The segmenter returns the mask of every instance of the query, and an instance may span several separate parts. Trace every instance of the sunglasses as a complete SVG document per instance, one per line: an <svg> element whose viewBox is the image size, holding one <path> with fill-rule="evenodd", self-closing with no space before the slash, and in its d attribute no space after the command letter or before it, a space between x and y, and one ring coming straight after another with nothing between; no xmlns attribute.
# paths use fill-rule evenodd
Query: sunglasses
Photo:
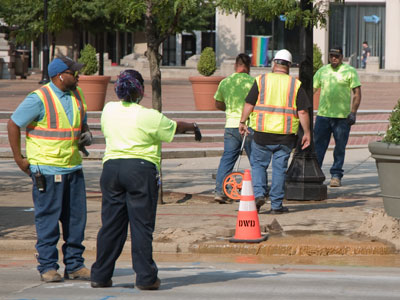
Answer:
<svg viewBox="0 0 400 300"><path fill-rule="evenodd" d="M329 57L331 57L339 59L340 58L340 54L329 54Z"/></svg>
<svg viewBox="0 0 400 300"><path fill-rule="evenodd" d="M73 77L77 77L79 75L79 71L71 72L70 72L64 71L66 72L62 72L64 73L72 75Z"/></svg>

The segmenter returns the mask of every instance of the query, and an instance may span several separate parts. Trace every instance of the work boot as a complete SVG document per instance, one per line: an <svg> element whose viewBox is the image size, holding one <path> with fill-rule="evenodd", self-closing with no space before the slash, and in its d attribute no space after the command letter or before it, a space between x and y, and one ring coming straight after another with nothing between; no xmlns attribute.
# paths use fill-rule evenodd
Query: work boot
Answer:
<svg viewBox="0 0 400 300"><path fill-rule="evenodd" d="M65 270L64 274L64 278L66 279L75 280L90 280L91 278L90 270L88 268L84 267L74 272L68 273Z"/></svg>
<svg viewBox="0 0 400 300"><path fill-rule="evenodd" d="M330 183L330 187L340 187L341 185L341 179L337 177L332 177Z"/></svg>
<svg viewBox="0 0 400 300"><path fill-rule="evenodd" d="M52 269L44 273L40 274L41 278L41 280L47 283L52 282L60 282L62 281L62 277L61 276L56 270Z"/></svg>
<svg viewBox="0 0 400 300"><path fill-rule="evenodd" d="M258 213L260 210L261 206L262 206L266 203L265 198L266 197L262 196L260 197L256 197L255 200L257 211Z"/></svg>
<svg viewBox="0 0 400 300"><path fill-rule="evenodd" d="M111 279L109 281L105 282L99 282L91 281L91 287L94 288L104 288L111 287L113 283Z"/></svg>
<svg viewBox="0 0 400 300"><path fill-rule="evenodd" d="M274 215L277 214L281 214L289 212L289 209L286 207L282 206L281 208L274 210L275 209L271 209L269 213Z"/></svg>
<svg viewBox="0 0 400 300"><path fill-rule="evenodd" d="M224 195L219 194L215 194L214 201L219 203L222 204L226 204L227 202L227 197Z"/></svg>
<svg viewBox="0 0 400 300"><path fill-rule="evenodd" d="M156 281L151 285L144 286L138 285L136 285L137 288L141 290L158 290L160 286L161 282L161 280L157 277Z"/></svg>

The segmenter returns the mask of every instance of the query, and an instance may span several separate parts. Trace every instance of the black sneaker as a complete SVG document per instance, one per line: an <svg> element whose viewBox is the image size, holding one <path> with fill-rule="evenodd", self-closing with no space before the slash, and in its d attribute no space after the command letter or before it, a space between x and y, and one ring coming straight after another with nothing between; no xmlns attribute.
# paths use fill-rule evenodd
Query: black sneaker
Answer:
<svg viewBox="0 0 400 300"><path fill-rule="evenodd" d="M281 214L289 212L289 209L286 207L281 206L283 207L280 208L275 210L273 209L270 210L270 214Z"/></svg>
<svg viewBox="0 0 400 300"><path fill-rule="evenodd" d="M265 202L265 198L266 197L263 196L255 198L256 208L257 208L257 212L259 212L261 207L262 206L264 205L266 201Z"/></svg>
<svg viewBox="0 0 400 300"><path fill-rule="evenodd" d="M111 287L112 285L112 280L110 279L109 281L105 282L99 282L91 281L91 287L94 288L104 288Z"/></svg>
<svg viewBox="0 0 400 300"><path fill-rule="evenodd" d="M157 277L156 281L151 285L144 286L138 285L136 285L137 288L141 290L158 290L160 286L161 282L161 280Z"/></svg>

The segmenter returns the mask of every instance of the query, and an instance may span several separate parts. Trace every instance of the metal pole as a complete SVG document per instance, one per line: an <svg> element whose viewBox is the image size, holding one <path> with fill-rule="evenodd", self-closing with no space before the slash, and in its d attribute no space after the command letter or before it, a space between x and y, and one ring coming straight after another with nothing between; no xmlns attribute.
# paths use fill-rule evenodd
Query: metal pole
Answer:
<svg viewBox="0 0 400 300"><path fill-rule="evenodd" d="M48 19L47 10L48 6L47 4L47 0L44 0L44 27L42 41L43 64L42 73L42 78L39 84L45 84L49 82L50 81L48 73L49 55L48 34L48 29L47 25Z"/></svg>
<svg viewBox="0 0 400 300"><path fill-rule="evenodd" d="M298 142L292 161L287 171L285 187L285 198L288 200L322 200L327 199L327 186L323 184L325 177L320 167L319 167L314 149L313 139L311 134L311 146L302 151L300 143L303 135L303 131L300 127ZM300 41L301 55L303 59L300 67L299 74L300 80L307 93L312 104L313 92L312 84L313 74L313 29L311 25L306 28L301 27ZM303 11L308 9L312 10L312 2L307 0L301 0L300 4ZM309 109L310 123L310 130L313 131L313 108Z"/></svg>

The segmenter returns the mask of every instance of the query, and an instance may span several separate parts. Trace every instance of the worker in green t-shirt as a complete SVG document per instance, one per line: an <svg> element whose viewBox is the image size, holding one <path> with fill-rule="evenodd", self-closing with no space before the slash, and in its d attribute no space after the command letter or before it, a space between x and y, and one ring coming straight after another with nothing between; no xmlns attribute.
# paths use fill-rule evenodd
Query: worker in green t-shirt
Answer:
<svg viewBox="0 0 400 300"><path fill-rule="evenodd" d="M342 47L333 47L329 52L329 56L330 64L324 66L317 71L313 79L314 94L319 89L321 89L319 106L314 128L314 137L315 149L319 166L321 166L332 135L335 141L335 146L333 154L334 160L332 167L330 169L331 178L330 187L340 187L343 174L343 167L345 156L345 150L348 140L351 127L356 121L356 114L361 101L361 84L357 72L352 66L342 63L343 57ZM351 102L351 92L353 92L353 98Z"/></svg>
<svg viewBox="0 0 400 300"><path fill-rule="evenodd" d="M147 109L139 104L143 97L144 91L143 79L140 73L134 70L125 70L119 75L115 85L116 94L121 101L108 102L103 110L101 118L101 128L106 141L106 146L100 183L102 194L102 211L101 215L102 223L97 239L97 252L96 261L91 268L91 286L95 288L112 286L112 278L116 261L121 253L127 237L128 225L131 233L131 252L133 268L136 274L136 287L143 290L154 290L159 288L161 282L158 276L158 269L152 257L152 242L155 223L158 196L159 180L158 172L160 167L161 153L161 142L171 142L175 134L193 131L197 141L201 141L201 134L196 124L171 120L159 112L153 109Z"/></svg>
<svg viewBox="0 0 400 300"><path fill-rule="evenodd" d="M254 78L249 75L251 59L247 54L241 53L236 57L235 68L235 73L234 73L220 82L218 89L214 96L217 109L225 111L226 119L224 138L224 151L220 161L216 177L215 197L215 201L221 203L226 203L227 199L223 192L223 182L226 176L231 173L236 162L239 156L243 138L238 130L241 116L246 97L254 82ZM244 148L248 157L250 157L252 136L251 134L246 137Z"/></svg>

